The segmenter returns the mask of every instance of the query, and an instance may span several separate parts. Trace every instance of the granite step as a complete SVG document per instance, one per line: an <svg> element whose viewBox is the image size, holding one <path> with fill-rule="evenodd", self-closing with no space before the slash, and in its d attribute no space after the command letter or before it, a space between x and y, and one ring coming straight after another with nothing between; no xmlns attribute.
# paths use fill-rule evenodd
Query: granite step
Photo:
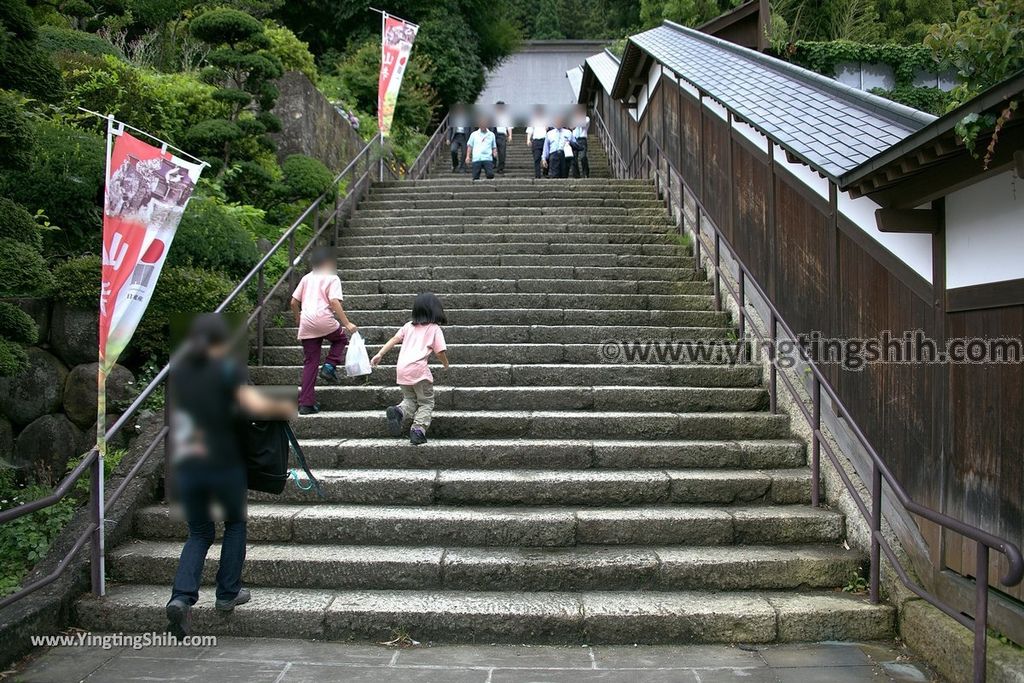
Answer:
<svg viewBox="0 0 1024 683"><path fill-rule="evenodd" d="M454 266L554 266L615 268L620 266L658 268L693 268L693 258L678 255L630 254L616 254L606 250L595 253L565 253L447 254L441 253L413 255L405 254L395 255L391 254L367 256L339 255L338 268L342 271L386 268Z"/></svg>
<svg viewBox="0 0 1024 683"><path fill-rule="evenodd" d="M658 281L542 279L488 279L466 280L380 280L376 279L355 281L347 279L343 285L345 295L358 294L414 294L424 291L433 291L439 294L522 293L540 293L555 297L582 294L601 294L622 295L626 294L677 295L708 294L714 292L711 284L705 281L693 280L676 282Z"/></svg>
<svg viewBox="0 0 1024 683"><path fill-rule="evenodd" d="M536 232L484 232L424 233L404 236L401 240L382 239L385 235L384 230L374 235L352 236L348 230L343 231L341 239L337 243L339 250L345 250L352 247L366 247L397 250L421 248L425 245L440 246L458 246L469 244L480 246L487 244L542 244L572 248L590 245L603 245L627 248L641 246L662 247L666 245L677 246L678 237L673 231L669 231L581 232L557 232L543 229L539 226Z"/></svg>
<svg viewBox="0 0 1024 683"><path fill-rule="evenodd" d="M466 279L523 279L616 280L669 282L703 280L705 276L692 268L676 267L654 267L546 265L532 266L482 265L453 266L447 265L391 267L370 267L368 263L364 269L349 269L344 272L344 280L437 280L442 281Z"/></svg>
<svg viewBox="0 0 1024 683"><path fill-rule="evenodd" d="M564 294L552 294L544 292L526 293L480 293L446 292L443 301L445 309L539 309L548 308L567 309L571 303L572 309L613 311L617 310L636 311L654 310L705 311L712 310L715 304L713 295L709 293L690 295L679 293L661 295L643 294L596 294L578 293L568 297ZM410 310L416 294L357 294L346 292L344 302L346 310Z"/></svg>
<svg viewBox="0 0 1024 683"><path fill-rule="evenodd" d="M555 326L563 325L582 326L624 326L631 325L665 327L724 327L729 320L728 313L711 310L667 310L633 309L594 310L571 308L446 308L445 312L449 323L461 325L532 325ZM350 320L358 325L400 327L408 322L410 313L406 306L399 310L360 310L352 308L348 310ZM570 298L563 303L573 303Z"/></svg>
<svg viewBox="0 0 1024 683"><path fill-rule="evenodd" d="M834 545L760 546L684 546L636 547L578 546L570 548L514 548L321 545L256 543L249 545L242 580L250 587L398 590L402 589L476 591L750 590L842 587L865 562L864 555ZM118 547L110 554L107 567L114 581L135 583L171 583L181 550L177 543L164 541L134 541ZM203 585L212 586L218 565L216 553L210 553L204 568Z"/></svg>
<svg viewBox="0 0 1024 683"><path fill-rule="evenodd" d="M605 243L591 244L536 242L493 242L454 244L420 244L403 241L382 244L377 239L374 246L357 246L347 245L339 246L338 253L342 258L365 257L427 256L476 256L541 255L554 256L601 255L618 257L623 256L649 256L672 257L692 264L692 259L685 255L681 247L671 244L609 244Z"/></svg>
<svg viewBox="0 0 1024 683"><path fill-rule="evenodd" d="M838 543L844 532L844 516L833 511L801 505L702 506L686 505L649 505L638 508L608 507L451 506L437 505L421 506L314 504L315 494L307 492L307 504L251 503L248 508L248 538L253 541L374 545L540 547L561 547L583 545L760 545ZM177 511L160 504L141 508L135 515L135 536L148 539L182 540L188 533Z"/></svg>

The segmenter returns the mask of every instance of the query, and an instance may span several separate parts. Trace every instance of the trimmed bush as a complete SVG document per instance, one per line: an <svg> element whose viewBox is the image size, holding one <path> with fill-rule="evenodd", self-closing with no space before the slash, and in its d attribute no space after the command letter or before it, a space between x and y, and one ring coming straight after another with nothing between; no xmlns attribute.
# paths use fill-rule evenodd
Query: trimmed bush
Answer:
<svg viewBox="0 0 1024 683"><path fill-rule="evenodd" d="M190 32L199 39L212 44L228 43L233 44L250 40L255 36L261 34L263 28L259 21L252 16L244 12L229 8L216 8L207 11L192 20L189 25Z"/></svg>
<svg viewBox="0 0 1024 683"><path fill-rule="evenodd" d="M48 53L65 52L79 52L94 55L108 55L121 56L117 50L112 44L95 34L71 29L48 25L41 25L38 30L40 49Z"/></svg>
<svg viewBox="0 0 1024 683"><path fill-rule="evenodd" d="M0 197L0 238L6 238L29 245L37 249L41 249L42 243L41 235L33 216L23 207L4 197Z"/></svg>
<svg viewBox="0 0 1024 683"><path fill-rule="evenodd" d="M23 108L14 95L0 91L0 169L6 168L13 169L26 169L31 163L34 138L30 121Z"/></svg>
<svg viewBox="0 0 1024 683"><path fill-rule="evenodd" d="M228 197L233 201L256 206L265 206L271 197L275 179L273 174L257 162L249 161L243 161L233 166L223 177L223 186Z"/></svg>
<svg viewBox="0 0 1024 683"><path fill-rule="evenodd" d="M18 344L0 337L0 377L10 377L18 374L26 368L28 360L27 355L24 349Z"/></svg>
<svg viewBox="0 0 1024 683"><path fill-rule="evenodd" d="M257 248L252 238L241 224L216 200L206 197L195 197L190 203L180 223L168 255L168 265L181 266L190 266L223 273L233 280L241 279L259 259Z"/></svg>
<svg viewBox="0 0 1024 683"><path fill-rule="evenodd" d="M7 302L0 302L0 336L21 344L31 345L37 343L39 332L38 327L34 320L18 306Z"/></svg>
<svg viewBox="0 0 1024 683"><path fill-rule="evenodd" d="M85 255L62 262L53 269L53 279L59 289L56 295L64 305L75 310L95 310L98 306L100 291L100 281L102 270L101 258L97 255Z"/></svg>
<svg viewBox="0 0 1024 683"><path fill-rule="evenodd" d="M39 251L29 245L6 238L0 238L0 296L32 296L48 293L52 280L45 262Z"/></svg>
<svg viewBox="0 0 1024 683"><path fill-rule="evenodd" d="M283 201L294 201L300 199L307 199L311 200L332 189L334 179L333 175L322 162L314 158L299 154L288 156L282 166L283 176L280 193Z"/></svg>
<svg viewBox="0 0 1024 683"><path fill-rule="evenodd" d="M319 78L314 58L307 43L300 40L290 29L278 25L271 21L266 21L264 31L270 43L268 51L277 57L285 71L297 71L306 75L315 84Z"/></svg>
<svg viewBox="0 0 1024 683"><path fill-rule="evenodd" d="M32 167L24 171L12 171L0 173L0 194L7 196L31 212L41 208L60 230L47 232L43 237L46 250L59 254L81 253L97 249L100 243L102 190L105 165L105 143L102 137L79 129L47 122L39 122L35 127L36 142Z"/></svg>

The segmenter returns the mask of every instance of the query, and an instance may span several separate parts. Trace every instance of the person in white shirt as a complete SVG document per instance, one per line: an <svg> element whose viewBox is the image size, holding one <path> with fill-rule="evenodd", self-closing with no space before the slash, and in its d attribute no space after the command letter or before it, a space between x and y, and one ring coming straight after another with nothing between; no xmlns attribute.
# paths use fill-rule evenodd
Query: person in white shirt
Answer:
<svg viewBox="0 0 1024 683"><path fill-rule="evenodd" d="M495 106L495 126L493 130L495 134L497 150L497 157L496 172L499 174L504 174L505 168L507 145L512 142L512 136L513 126L504 101L498 101Z"/></svg>
<svg viewBox="0 0 1024 683"><path fill-rule="evenodd" d="M466 158L466 165L472 164L472 180L476 181L480 180L480 171L484 170L488 179L494 179L494 160L498 155L495 135L488 127L487 119L481 119L478 124L478 128L469 136Z"/></svg>
<svg viewBox="0 0 1024 683"><path fill-rule="evenodd" d="M589 178L590 173L587 144L589 127L591 119L587 114L585 105L576 105L573 123L573 133L576 143L575 154L572 159L571 165L574 178L580 178L582 173L582 177Z"/></svg>
<svg viewBox="0 0 1024 683"><path fill-rule="evenodd" d="M548 178L568 178L570 157L575 156L572 146L574 142L572 131L564 126L564 120L556 119L556 126L547 132L542 153L543 164L548 168Z"/></svg>
<svg viewBox="0 0 1024 683"><path fill-rule="evenodd" d="M526 143L527 147L532 149L535 178L542 178L542 170L546 168L546 164L542 164L543 158L543 153L546 135L549 127L543 106L538 105L534 107L533 114L531 118L530 126L526 130Z"/></svg>

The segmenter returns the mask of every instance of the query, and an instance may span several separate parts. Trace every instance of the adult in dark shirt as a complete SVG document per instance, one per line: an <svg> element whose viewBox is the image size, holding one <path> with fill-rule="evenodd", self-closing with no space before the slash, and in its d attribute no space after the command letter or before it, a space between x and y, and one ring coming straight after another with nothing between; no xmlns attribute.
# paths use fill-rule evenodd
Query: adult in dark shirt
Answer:
<svg viewBox="0 0 1024 683"><path fill-rule="evenodd" d="M220 507L224 523L219 568L216 579L216 609L228 612L250 600L250 592L241 586L241 572L245 557L247 480L246 469L236 426L238 412L269 419L290 419L297 412L294 403L267 398L247 383L246 367L228 356L229 326L220 314L204 314L196 318L189 333L187 356L172 369L169 382L171 454L177 494L188 525L189 534L183 548L166 612L169 621L168 630L179 638L189 634L191 609L198 599L202 571L207 553L214 540L215 530L211 505Z"/></svg>

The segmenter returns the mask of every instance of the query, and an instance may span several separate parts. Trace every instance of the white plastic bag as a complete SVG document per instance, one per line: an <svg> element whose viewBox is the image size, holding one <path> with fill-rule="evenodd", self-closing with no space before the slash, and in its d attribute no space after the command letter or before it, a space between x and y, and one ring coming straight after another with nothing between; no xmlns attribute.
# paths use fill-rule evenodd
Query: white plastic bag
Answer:
<svg viewBox="0 0 1024 683"><path fill-rule="evenodd" d="M371 366L365 344L360 334L356 332L351 337L348 344L345 361L345 369L348 377L355 377L371 374Z"/></svg>
<svg viewBox="0 0 1024 683"><path fill-rule="evenodd" d="M574 151L570 142L566 141L563 147L563 152L566 158L574 158Z"/></svg>

